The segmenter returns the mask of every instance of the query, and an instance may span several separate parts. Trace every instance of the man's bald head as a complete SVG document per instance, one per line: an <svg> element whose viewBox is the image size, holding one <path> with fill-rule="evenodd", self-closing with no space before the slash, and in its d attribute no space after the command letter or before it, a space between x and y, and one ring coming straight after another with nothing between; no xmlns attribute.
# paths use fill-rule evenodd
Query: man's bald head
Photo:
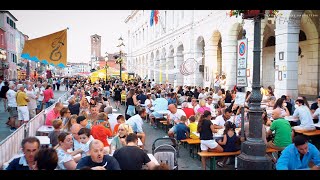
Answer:
<svg viewBox="0 0 320 180"><path fill-rule="evenodd" d="M177 108L175 104L170 104L168 107L168 109L170 112L174 114L175 112L176 114Z"/></svg>
<svg viewBox="0 0 320 180"><path fill-rule="evenodd" d="M273 110L272 113L272 117L274 120L282 117L281 113L281 109L279 108L277 108Z"/></svg>
<svg viewBox="0 0 320 180"><path fill-rule="evenodd" d="M104 145L100 140L96 139L94 139L94 141L93 139L89 145L89 150L91 150L98 146L99 147L104 147Z"/></svg>
<svg viewBox="0 0 320 180"><path fill-rule="evenodd" d="M70 131L71 129L72 136L77 140L79 140L79 135L78 134L79 130L83 127L81 125L76 123L77 124L74 124L72 125Z"/></svg>

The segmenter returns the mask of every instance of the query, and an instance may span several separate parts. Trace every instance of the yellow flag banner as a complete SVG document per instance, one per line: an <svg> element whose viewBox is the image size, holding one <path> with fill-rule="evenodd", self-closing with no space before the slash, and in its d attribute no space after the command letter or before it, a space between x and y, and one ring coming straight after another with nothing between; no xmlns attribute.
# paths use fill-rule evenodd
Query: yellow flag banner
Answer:
<svg viewBox="0 0 320 180"><path fill-rule="evenodd" d="M33 61L37 62L41 62L45 64L49 64L54 65L61 67L65 67L67 62L67 29L61 31L38 38L26 41L23 50L21 57Z"/></svg>

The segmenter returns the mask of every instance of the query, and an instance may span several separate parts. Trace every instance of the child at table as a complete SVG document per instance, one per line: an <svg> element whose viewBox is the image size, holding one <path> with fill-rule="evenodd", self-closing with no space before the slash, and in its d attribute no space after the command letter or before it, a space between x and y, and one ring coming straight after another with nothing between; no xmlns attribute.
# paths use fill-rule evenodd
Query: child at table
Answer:
<svg viewBox="0 0 320 180"><path fill-rule="evenodd" d="M51 146L54 147L57 145L58 145L58 137L61 132L61 130L63 126L62 120L60 119L56 119L52 121L52 124L54 128L54 131L52 131L48 134L48 138L49 136Z"/></svg>
<svg viewBox="0 0 320 180"><path fill-rule="evenodd" d="M81 128L78 133L81 144L81 149L82 151L81 156L82 158L88 155L89 151L89 145L94 138L91 135L91 130L87 128Z"/></svg>
<svg viewBox="0 0 320 180"><path fill-rule="evenodd" d="M237 145L238 138L236 134L235 129L236 128L235 124L229 121L226 121L225 126L223 140L220 139L217 143L223 147L223 152L234 152L239 150L240 149ZM218 162L218 164L220 167L224 167L225 164L228 158L229 157L224 157L222 161Z"/></svg>
<svg viewBox="0 0 320 180"><path fill-rule="evenodd" d="M194 115L193 115L189 117L189 120L190 122L188 126L190 130L190 138L193 139L198 139L200 138L193 133L194 131L196 134L197 130L197 123L195 121L196 119Z"/></svg>

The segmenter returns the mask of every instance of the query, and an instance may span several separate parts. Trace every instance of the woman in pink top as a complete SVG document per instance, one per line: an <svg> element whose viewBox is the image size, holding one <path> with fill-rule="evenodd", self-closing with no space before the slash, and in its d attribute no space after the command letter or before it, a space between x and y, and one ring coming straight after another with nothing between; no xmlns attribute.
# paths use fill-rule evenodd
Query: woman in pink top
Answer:
<svg viewBox="0 0 320 180"><path fill-rule="evenodd" d="M53 104L50 100L54 98L54 95L52 90L51 85L47 85L46 89L43 93L44 98L43 101L46 105L46 109L47 108L49 107Z"/></svg>
<svg viewBox="0 0 320 180"><path fill-rule="evenodd" d="M197 113L200 113L202 116L205 110L210 111L211 111L209 107L206 107L206 101L202 99L199 101L200 108L198 108Z"/></svg>

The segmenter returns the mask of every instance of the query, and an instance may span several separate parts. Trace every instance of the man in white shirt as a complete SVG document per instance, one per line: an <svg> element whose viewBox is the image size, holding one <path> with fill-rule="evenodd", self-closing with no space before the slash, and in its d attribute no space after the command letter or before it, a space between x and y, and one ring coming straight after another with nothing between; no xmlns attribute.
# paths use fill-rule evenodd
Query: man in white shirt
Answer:
<svg viewBox="0 0 320 180"><path fill-rule="evenodd" d="M38 82L37 87L35 90L36 95L38 96L37 103L38 104L37 107L38 112L42 111L43 107L43 98L44 100L43 92L45 89L40 82L39 84Z"/></svg>
<svg viewBox="0 0 320 180"><path fill-rule="evenodd" d="M175 125L179 123L180 121L181 116L186 116L185 112L181 109L177 109L177 108L176 104L171 104L168 106L168 110L171 112L167 114L167 118L168 124L174 125L173 126L168 132L169 137L174 137L175 127Z"/></svg>
<svg viewBox="0 0 320 180"><path fill-rule="evenodd" d="M216 117L215 103L214 105L213 100L213 99L210 95L207 99L206 107L209 107L211 112L212 117Z"/></svg>
<svg viewBox="0 0 320 180"><path fill-rule="evenodd" d="M204 99L206 98L205 91L206 90L202 89L198 97L199 100Z"/></svg>
<svg viewBox="0 0 320 180"><path fill-rule="evenodd" d="M16 130L15 124L16 120L18 117L17 105L16 100L16 91L14 91L15 87L15 84L10 84L9 86L9 90L7 91L6 96L8 101L8 105L9 119L7 123L6 124L12 127L9 129L12 131Z"/></svg>
<svg viewBox="0 0 320 180"><path fill-rule="evenodd" d="M315 130L315 126L314 125L312 116L310 110L307 106L305 106L304 102L302 99L298 99L294 102L296 103L295 106L296 108L293 115L294 118L298 118L300 120L301 124L298 126L294 126L293 129L296 130L303 130L310 131Z"/></svg>
<svg viewBox="0 0 320 180"><path fill-rule="evenodd" d="M217 117L216 118L213 122L214 128L218 129L222 129L226 126L224 126L226 121L230 121L231 120L232 110L231 108L227 108L227 110L226 108L224 114L221 115Z"/></svg>
<svg viewBox="0 0 320 180"><path fill-rule="evenodd" d="M193 108L195 113L196 114L198 110L200 107L200 106L197 101L197 99L193 97L191 100L191 102L189 106L189 108Z"/></svg>

